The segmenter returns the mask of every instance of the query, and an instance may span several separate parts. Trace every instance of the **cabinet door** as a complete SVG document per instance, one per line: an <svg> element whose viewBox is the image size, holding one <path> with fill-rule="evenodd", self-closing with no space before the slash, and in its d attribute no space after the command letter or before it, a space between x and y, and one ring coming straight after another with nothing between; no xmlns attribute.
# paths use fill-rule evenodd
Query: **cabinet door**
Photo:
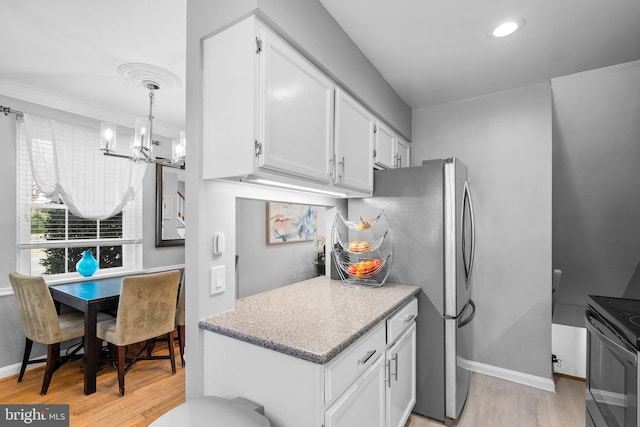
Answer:
<svg viewBox="0 0 640 427"><path fill-rule="evenodd" d="M398 137L397 139L396 162L396 167L410 167L410 144L406 141Z"/></svg>
<svg viewBox="0 0 640 427"><path fill-rule="evenodd" d="M375 147L375 166L386 169L395 167L395 153L396 137L392 130L381 122L377 122L376 126Z"/></svg>
<svg viewBox="0 0 640 427"><path fill-rule="evenodd" d="M260 168L282 172L323 182L330 182L330 158L333 141L333 126L334 84L296 51L274 34L260 27L257 34L261 42L259 64L259 76L258 141L261 145L258 163Z"/></svg>
<svg viewBox="0 0 640 427"><path fill-rule="evenodd" d="M379 357L377 361L328 409L325 413L325 427L352 427L356 426L379 427L385 427L385 408L384 357Z"/></svg>
<svg viewBox="0 0 640 427"><path fill-rule="evenodd" d="M388 377L386 403L387 427L403 427L411 412L416 400L415 384L416 372L416 330L415 321L410 326L392 347L387 350L387 361L389 372Z"/></svg>
<svg viewBox="0 0 640 427"><path fill-rule="evenodd" d="M374 129L375 120L372 114L342 90L336 89L335 132L334 147L335 157L335 177L334 181L336 185L369 191L373 190L373 163Z"/></svg>
<svg viewBox="0 0 640 427"><path fill-rule="evenodd" d="M225 30L203 40L203 96L202 159L202 179L214 179L248 175L254 172L255 165L254 144L255 139L256 83L255 26L253 18L248 18Z"/></svg>

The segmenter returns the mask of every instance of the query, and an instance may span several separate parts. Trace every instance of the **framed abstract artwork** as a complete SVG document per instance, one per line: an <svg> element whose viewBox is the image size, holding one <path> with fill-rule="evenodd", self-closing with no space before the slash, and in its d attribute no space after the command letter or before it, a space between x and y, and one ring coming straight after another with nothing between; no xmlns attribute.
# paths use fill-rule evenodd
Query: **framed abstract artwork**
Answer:
<svg viewBox="0 0 640 427"><path fill-rule="evenodd" d="M272 245L312 241L316 238L317 228L317 207L309 205L275 202L267 202L267 244Z"/></svg>

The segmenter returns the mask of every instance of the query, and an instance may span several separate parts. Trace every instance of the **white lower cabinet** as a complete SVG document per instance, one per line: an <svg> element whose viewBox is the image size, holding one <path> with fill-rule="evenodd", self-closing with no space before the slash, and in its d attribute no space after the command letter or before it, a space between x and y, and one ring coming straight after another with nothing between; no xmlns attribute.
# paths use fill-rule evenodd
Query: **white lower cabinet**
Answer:
<svg viewBox="0 0 640 427"><path fill-rule="evenodd" d="M403 427L415 403L415 363L417 300L413 299L398 310L380 322L326 364L318 364L216 333L205 332L204 349L204 395L214 395L226 398L243 397L263 405L266 416L274 427Z"/></svg>
<svg viewBox="0 0 640 427"><path fill-rule="evenodd" d="M396 342L386 350L387 369L386 410L386 427L400 427L404 426L416 401L416 326L414 321L410 326Z"/></svg>
<svg viewBox="0 0 640 427"><path fill-rule="evenodd" d="M330 403L336 393L326 395L326 402L331 404L325 412L325 427L379 426L384 427L403 427L409 416L416 400L416 325L414 320L417 315L417 300L413 299L386 320L386 329L379 325L377 331L371 332L368 338L361 340L359 345L355 345L349 349L336 360L329 365L326 386L328 391L335 388L330 378L346 378L350 383L352 378L358 378L338 399ZM378 357L378 350L385 331L387 345ZM356 371L357 367L369 364L372 360L376 361L364 372ZM351 366L347 371L346 366Z"/></svg>
<svg viewBox="0 0 640 427"><path fill-rule="evenodd" d="M379 427L385 427L385 383L384 378L385 372L384 357L379 356L376 362L335 402L325 411L325 427L352 427L356 426Z"/></svg>

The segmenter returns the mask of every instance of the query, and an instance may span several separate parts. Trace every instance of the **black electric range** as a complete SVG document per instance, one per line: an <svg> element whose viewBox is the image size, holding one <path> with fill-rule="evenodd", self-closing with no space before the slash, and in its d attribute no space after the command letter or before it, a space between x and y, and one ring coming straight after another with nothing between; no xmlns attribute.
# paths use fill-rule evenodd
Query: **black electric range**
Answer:
<svg viewBox="0 0 640 427"><path fill-rule="evenodd" d="M623 336L630 344L638 350L640 350L640 300L600 296L589 295L587 301L588 307L592 307L594 311L615 328L617 332Z"/></svg>

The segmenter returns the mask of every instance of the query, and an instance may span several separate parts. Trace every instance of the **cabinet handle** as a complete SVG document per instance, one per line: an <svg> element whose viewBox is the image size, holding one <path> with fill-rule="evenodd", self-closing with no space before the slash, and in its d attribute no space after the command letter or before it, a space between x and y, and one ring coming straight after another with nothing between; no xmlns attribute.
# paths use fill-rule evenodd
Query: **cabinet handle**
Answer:
<svg viewBox="0 0 640 427"><path fill-rule="evenodd" d="M390 365L390 361L386 361L384 365L385 369L384 377L384 381L387 385L387 387L391 388L390 370L391 372Z"/></svg>
<svg viewBox="0 0 640 427"><path fill-rule="evenodd" d="M403 156L399 155L397 157L397 168L403 167L402 166L402 157Z"/></svg>
<svg viewBox="0 0 640 427"><path fill-rule="evenodd" d="M339 177L341 181L344 180L345 164L345 157L343 156L341 160L338 164L340 168L341 173L340 174L338 177Z"/></svg>
<svg viewBox="0 0 640 427"><path fill-rule="evenodd" d="M391 377L392 374L395 378L396 383L398 380L398 355L399 354L395 353L391 360L394 362L395 362L394 373L389 375ZM389 367L390 369L390 366ZM390 378L389 379L390 381Z"/></svg>
<svg viewBox="0 0 640 427"><path fill-rule="evenodd" d="M363 357L358 360L358 364L362 364L362 365L366 364L369 359L376 353L376 352L375 348L374 350L369 350Z"/></svg>
<svg viewBox="0 0 640 427"><path fill-rule="evenodd" d="M404 321L405 324L409 323L413 320L414 320L416 316L415 314L410 314L412 315L407 315L407 316Z"/></svg>
<svg viewBox="0 0 640 427"><path fill-rule="evenodd" d="M336 174L335 158L335 154L329 159L330 165L330 171L329 176L330 174L330 178L333 182L333 180Z"/></svg>

